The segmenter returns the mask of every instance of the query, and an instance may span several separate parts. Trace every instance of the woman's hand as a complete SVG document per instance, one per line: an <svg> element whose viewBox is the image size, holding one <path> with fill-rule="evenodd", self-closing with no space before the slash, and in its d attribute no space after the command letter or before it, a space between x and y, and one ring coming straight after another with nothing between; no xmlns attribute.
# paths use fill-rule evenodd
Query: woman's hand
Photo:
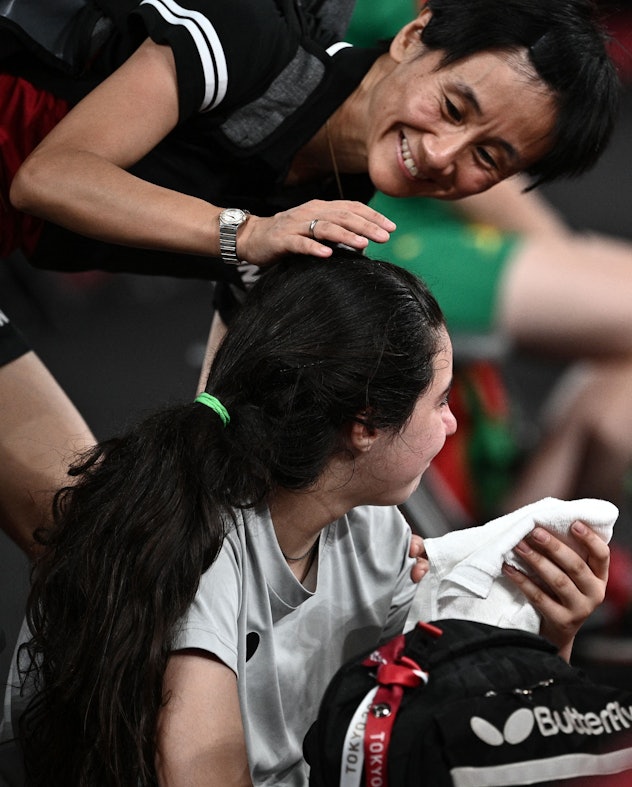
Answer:
<svg viewBox="0 0 632 787"><path fill-rule="evenodd" d="M423 538L416 534L412 534L409 552L409 557L417 559L411 570L411 580L416 583L420 582L427 572L429 567L429 563L425 549Z"/></svg>
<svg viewBox="0 0 632 787"><path fill-rule="evenodd" d="M306 203L268 217L251 216L238 232L237 241L237 253L240 259L261 266L273 263L280 257L287 253L309 254L325 258L332 254L331 248L321 242L339 243L362 251L370 241L381 243L388 241L396 225L380 213L360 202L345 200L326 201L312 200Z"/></svg>
<svg viewBox="0 0 632 787"><path fill-rule="evenodd" d="M540 633L558 647L561 656L569 661L575 635L585 620L603 602L608 576L610 551L607 544L593 531L582 522L574 522L570 530L587 557L586 561L571 548L542 527L536 527L529 537L516 546L516 550L547 589L545 589L521 572L505 564L502 570L522 591L542 617Z"/></svg>

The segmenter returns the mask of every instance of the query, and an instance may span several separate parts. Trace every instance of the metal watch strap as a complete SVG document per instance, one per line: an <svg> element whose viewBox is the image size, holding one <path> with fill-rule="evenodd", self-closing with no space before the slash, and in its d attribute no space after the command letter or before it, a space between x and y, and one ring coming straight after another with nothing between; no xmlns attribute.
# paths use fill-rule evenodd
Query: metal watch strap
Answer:
<svg viewBox="0 0 632 787"><path fill-rule="evenodd" d="M220 254L222 261L229 264L238 265L243 261L238 258L236 251L236 241L237 231L241 225L245 222L250 214L245 210L231 208L221 211L219 218L219 226Z"/></svg>

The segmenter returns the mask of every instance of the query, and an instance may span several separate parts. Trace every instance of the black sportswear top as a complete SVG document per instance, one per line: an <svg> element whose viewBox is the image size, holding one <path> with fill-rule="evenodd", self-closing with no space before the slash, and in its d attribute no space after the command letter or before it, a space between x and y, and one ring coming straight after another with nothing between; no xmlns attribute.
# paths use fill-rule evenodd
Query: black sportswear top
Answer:
<svg viewBox="0 0 632 787"><path fill-rule="evenodd" d="M332 17L324 13L342 0L230 0L146 0L122 10L126 0L108 0L119 5L115 27L91 61L90 67L78 76L58 73L47 64L45 68L22 63L21 75L74 102L125 60L148 34L155 42L168 44L174 52L178 77L180 122L174 131L130 170L142 179L219 204L245 208L257 215L269 215L314 198L331 199L339 197L333 177L289 187L282 185L294 156L359 83L381 51L359 49L339 43L339 31L331 31ZM127 248L86 238L47 222L31 261L37 267L69 271L93 269L202 278L240 284L237 270L215 258ZM344 197L368 202L374 190L367 175L343 176Z"/></svg>

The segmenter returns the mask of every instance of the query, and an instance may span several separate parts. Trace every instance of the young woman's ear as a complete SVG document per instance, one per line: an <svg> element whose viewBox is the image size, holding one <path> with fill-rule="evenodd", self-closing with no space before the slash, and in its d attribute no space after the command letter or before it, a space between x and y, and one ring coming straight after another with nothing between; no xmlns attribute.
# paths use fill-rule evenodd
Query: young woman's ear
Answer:
<svg viewBox="0 0 632 787"><path fill-rule="evenodd" d="M352 450L360 453L364 453L369 451L376 440L378 436L378 430L373 427L369 426L366 415L361 413L350 425L350 446Z"/></svg>
<svg viewBox="0 0 632 787"><path fill-rule="evenodd" d="M416 18L406 25L396 34L391 43L389 51L392 59L398 62L417 56L420 52L423 46L420 39L421 33L430 20L432 13L428 7L423 7Z"/></svg>

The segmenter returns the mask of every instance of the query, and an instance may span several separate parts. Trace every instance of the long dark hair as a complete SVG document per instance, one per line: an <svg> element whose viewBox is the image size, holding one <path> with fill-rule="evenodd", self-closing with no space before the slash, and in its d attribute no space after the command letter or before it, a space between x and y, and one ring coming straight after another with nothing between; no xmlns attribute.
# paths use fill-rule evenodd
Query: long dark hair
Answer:
<svg viewBox="0 0 632 787"><path fill-rule="evenodd" d="M169 408L149 417L125 436L100 443L72 471L77 483L58 492L55 503L55 526L46 536L47 550L36 568L27 611L33 638L22 648L21 661L37 690L20 724L30 785L73 787L155 785L154 763L156 718L163 703L162 680L176 625L194 598L200 577L219 553L231 510L264 501L275 487L305 488L314 483L333 454L344 449L343 427L361 412L374 427L398 431L409 418L419 395L430 386L444 320L435 300L419 280L401 268L337 251L331 259L292 258L266 274L250 293L216 356L206 388L226 406L231 420L225 428L217 414L200 402Z"/></svg>
<svg viewBox="0 0 632 787"><path fill-rule="evenodd" d="M607 37L598 18L597 4L593 0L427 0L426 4L432 11L432 17L420 37L426 47L445 51L444 65L477 52L489 50L510 51L525 47L537 75L552 91L556 103L557 117L550 151L526 171L536 179L536 184L547 182L564 175L577 175L593 166L605 148L612 132L619 106L620 86L615 67L607 51Z"/></svg>

